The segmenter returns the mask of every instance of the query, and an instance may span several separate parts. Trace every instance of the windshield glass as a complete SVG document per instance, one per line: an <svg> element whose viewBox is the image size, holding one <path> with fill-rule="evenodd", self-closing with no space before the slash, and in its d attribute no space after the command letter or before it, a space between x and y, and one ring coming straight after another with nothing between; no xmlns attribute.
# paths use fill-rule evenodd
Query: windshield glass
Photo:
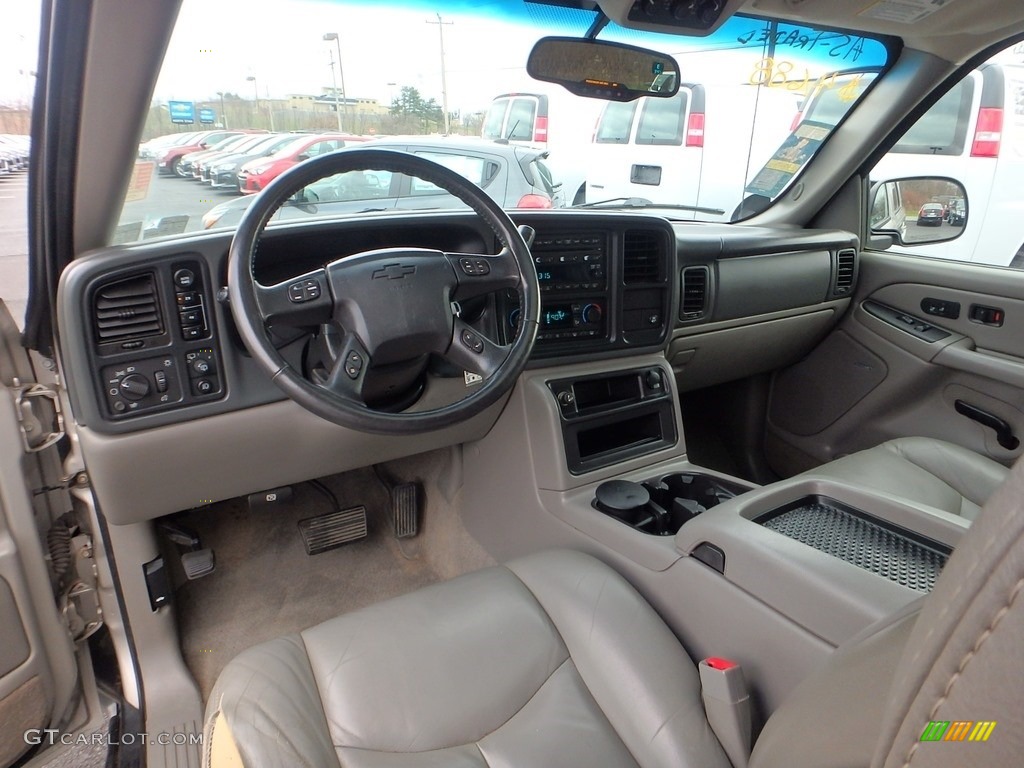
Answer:
<svg viewBox="0 0 1024 768"><path fill-rule="evenodd" d="M630 30L609 22L598 38L648 48L674 57L680 65L680 89L672 98L645 97L628 104L581 97L527 76L526 63L532 45L544 35L583 36L596 19L595 12L520 1L445 3L443 10L420 0L381 4L301 1L274 2L184 0L151 102L114 243L234 226L252 197L288 169L315 156L356 147L385 146L434 158L479 184L505 208L586 205L635 207L657 206L674 218L729 221L742 201L753 195L771 200L783 192L888 63L888 47L879 39L735 16L708 37L687 37ZM337 180L290 201L294 216L340 216L384 210L461 207L461 202L421 183L372 174L340 185ZM253 45L272 33L273 45ZM346 205L329 206L340 195Z"/></svg>

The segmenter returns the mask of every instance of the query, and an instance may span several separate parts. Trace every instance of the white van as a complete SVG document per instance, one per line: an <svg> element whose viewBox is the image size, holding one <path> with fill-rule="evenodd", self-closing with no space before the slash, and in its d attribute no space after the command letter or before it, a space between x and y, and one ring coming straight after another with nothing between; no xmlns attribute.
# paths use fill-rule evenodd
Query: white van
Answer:
<svg viewBox="0 0 1024 768"><path fill-rule="evenodd" d="M798 95L784 89L759 88L751 85L706 85L690 83L681 85L676 95L668 99L645 97L632 102L607 102L596 126L589 153L586 201L638 197L653 203L692 208L678 216L708 220L728 220L745 195L744 187L788 137L798 111Z"/></svg>
<svg viewBox="0 0 1024 768"><path fill-rule="evenodd" d="M491 140L506 140L511 143L549 151L545 161L556 183L561 184L561 191L567 204L578 204L584 201L587 173L587 144L593 133L595 122L605 102L576 96L560 88L547 91L533 90L528 93L505 93L494 98L485 115L481 137Z"/></svg>
<svg viewBox="0 0 1024 768"><path fill-rule="evenodd" d="M913 247L909 253L1002 266L1024 267L1024 209L1020 192L1024 171L1024 65L989 62L969 73L932 106L878 163L871 173L874 180L916 176L945 176L961 181L967 192L967 221L955 214L947 216L940 226L952 228L948 235L956 239ZM806 103L802 118L829 123L841 88L832 88L813 93ZM857 82L862 90L875 75L868 73ZM858 75L848 74L842 77L852 80ZM907 211L908 219L918 211Z"/></svg>

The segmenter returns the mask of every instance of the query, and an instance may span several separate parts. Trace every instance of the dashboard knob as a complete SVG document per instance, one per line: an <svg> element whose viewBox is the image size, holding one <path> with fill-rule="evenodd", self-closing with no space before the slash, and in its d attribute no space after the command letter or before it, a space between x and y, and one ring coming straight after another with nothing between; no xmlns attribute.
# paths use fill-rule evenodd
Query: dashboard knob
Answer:
<svg viewBox="0 0 1024 768"><path fill-rule="evenodd" d="M591 324L599 322L603 315L603 311L600 305L596 304L588 304L583 307L581 314L582 321L587 324Z"/></svg>
<svg viewBox="0 0 1024 768"><path fill-rule="evenodd" d="M518 329L521 316L521 312L520 308L516 308L510 311L508 316L508 320L509 324L512 329L516 330Z"/></svg>
<svg viewBox="0 0 1024 768"><path fill-rule="evenodd" d="M122 396L127 399L133 401L142 400L150 391L150 384L147 378L140 374L130 374L121 379L119 387Z"/></svg>

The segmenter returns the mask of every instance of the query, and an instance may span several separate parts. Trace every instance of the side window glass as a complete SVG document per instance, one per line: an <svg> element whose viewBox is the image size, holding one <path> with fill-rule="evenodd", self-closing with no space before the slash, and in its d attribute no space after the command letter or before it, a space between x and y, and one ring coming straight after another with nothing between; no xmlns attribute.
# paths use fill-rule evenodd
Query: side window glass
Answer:
<svg viewBox="0 0 1024 768"><path fill-rule="evenodd" d="M1024 268L1024 218L1018 214L1024 203L1024 120L1024 66L1002 51L957 82L911 126L869 174L877 194L901 194L900 206L905 214L903 231L887 252L1003 267ZM878 198L873 199L868 213L871 226L877 228ZM886 218L897 208L890 196ZM897 184L878 184L903 179ZM897 230L886 226L890 235Z"/></svg>
<svg viewBox="0 0 1024 768"><path fill-rule="evenodd" d="M667 145L682 145L684 129L683 119L686 109L687 101L685 93L681 92L670 99L646 99L640 115L636 136L636 144Z"/></svg>
<svg viewBox="0 0 1024 768"><path fill-rule="evenodd" d="M436 162L461 175L481 188L485 188L497 172L497 165L480 157L430 152L417 152L416 154ZM435 185L417 177L412 177L410 191L412 195L440 194L444 192Z"/></svg>
<svg viewBox="0 0 1024 768"><path fill-rule="evenodd" d="M637 103L633 102L609 102L602 113L595 136L595 143L602 144L623 144L628 142Z"/></svg>
<svg viewBox="0 0 1024 768"><path fill-rule="evenodd" d="M505 138L512 140L527 141L533 139L534 125L536 114L536 103L533 99L523 98L513 100L508 116Z"/></svg>

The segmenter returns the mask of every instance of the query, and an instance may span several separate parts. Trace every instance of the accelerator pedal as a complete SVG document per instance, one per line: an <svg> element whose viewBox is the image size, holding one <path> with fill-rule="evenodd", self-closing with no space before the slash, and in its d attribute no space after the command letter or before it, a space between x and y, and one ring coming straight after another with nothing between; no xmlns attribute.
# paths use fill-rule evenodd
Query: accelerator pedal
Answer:
<svg viewBox="0 0 1024 768"><path fill-rule="evenodd" d="M364 505L346 509L300 520L298 526L307 555L315 555L364 538L368 535L366 511Z"/></svg>
<svg viewBox="0 0 1024 768"><path fill-rule="evenodd" d="M391 488L392 523L395 537L400 539L415 537L418 532L418 525L420 501L420 488L418 484L409 482L396 485Z"/></svg>

